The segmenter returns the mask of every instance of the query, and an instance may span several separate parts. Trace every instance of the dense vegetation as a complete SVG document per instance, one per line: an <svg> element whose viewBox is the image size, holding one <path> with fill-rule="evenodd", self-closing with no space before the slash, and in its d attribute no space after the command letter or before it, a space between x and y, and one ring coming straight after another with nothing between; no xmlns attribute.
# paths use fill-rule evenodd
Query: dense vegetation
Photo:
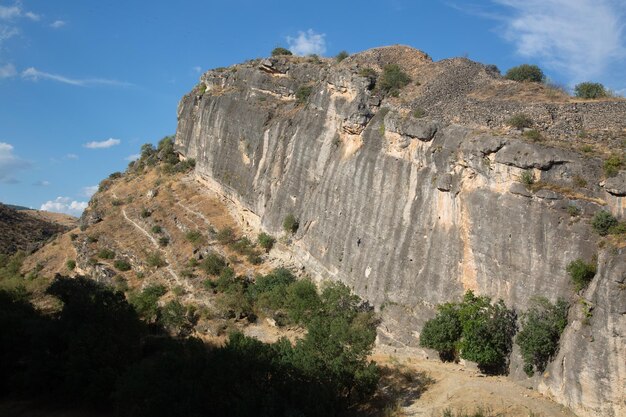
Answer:
<svg viewBox="0 0 626 417"><path fill-rule="evenodd" d="M113 412L122 416L281 416L292 415L321 416L343 415L376 388L379 376L378 368L366 358L374 344L376 319L373 312L342 284L327 285L319 295L310 281L296 281L287 270L278 270L244 286L244 296L270 310L285 309L292 323L301 323L307 327L307 336L293 344L284 338L271 345L233 332L224 348L208 347L198 339L186 337L193 312L175 299L158 308L157 300L166 293L162 286L151 286L131 296L128 304L123 294L85 278L71 279L57 276L47 292L63 304L56 314L46 315L33 308L21 292L0 290L0 367L3 397L33 399L48 404ZM174 329L179 338L170 338L163 328ZM223 289L236 285L234 280Z"/></svg>
<svg viewBox="0 0 626 417"><path fill-rule="evenodd" d="M520 347L524 361L524 371L530 376L534 375L534 371L543 372L551 358L553 357L557 350L560 337L567 324L567 317L569 305L565 300L559 300L554 304L550 303L546 298L541 297L533 300L531 306L526 313L522 314L522 328L516 338L516 342Z"/></svg>
<svg viewBox="0 0 626 417"><path fill-rule="evenodd" d="M512 338L516 331L515 316L514 312L508 309L501 300L496 303L491 303L491 298L484 296L475 296L471 290L464 295L463 301L456 303L447 303L439 306L437 316L426 323L420 336L420 345L438 351L442 360L452 360L457 356L477 363L482 371L488 373L505 373L508 366L508 359L512 346Z"/></svg>

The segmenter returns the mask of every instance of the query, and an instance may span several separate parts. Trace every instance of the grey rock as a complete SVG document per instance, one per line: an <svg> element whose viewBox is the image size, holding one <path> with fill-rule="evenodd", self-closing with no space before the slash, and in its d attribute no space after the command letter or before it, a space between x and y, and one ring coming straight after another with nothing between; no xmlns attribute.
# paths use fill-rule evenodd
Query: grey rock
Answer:
<svg viewBox="0 0 626 417"><path fill-rule="evenodd" d="M609 178L605 181L604 186L605 190L611 194L617 196L626 196L626 171L620 171L617 176Z"/></svg>
<svg viewBox="0 0 626 417"><path fill-rule="evenodd" d="M527 187L520 183L516 182L515 182L511 184L509 188L509 192L513 194L518 195L525 197L532 197L532 193L527 189Z"/></svg>
<svg viewBox="0 0 626 417"><path fill-rule="evenodd" d="M520 141L516 141L507 144L500 149L496 154L495 159L496 162L525 169L535 168L543 170L547 170L558 164L568 163L572 158L569 152L555 148L549 148L541 145L531 144Z"/></svg>
<svg viewBox="0 0 626 417"><path fill-rule="evenodd" d="M539 198L549 200L560 200L564 197L563 196L553 191L545 189L541 189L537 191L534 195Z"/></svg>

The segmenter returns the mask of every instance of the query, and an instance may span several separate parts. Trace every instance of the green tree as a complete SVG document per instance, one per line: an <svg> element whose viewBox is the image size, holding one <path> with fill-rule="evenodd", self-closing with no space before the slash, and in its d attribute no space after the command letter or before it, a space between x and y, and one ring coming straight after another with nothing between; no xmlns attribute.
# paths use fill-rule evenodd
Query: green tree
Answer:
<svg viewBox="0 0 626 417"><path fill-rule="evenodd" d="M534 375L535 370L542 373L545 369L547 364L557 351L560 337L567 324L567 315L569 306L567 302L561 299L554 304L542 296L531 301L531 306L526 313L522 314L521 325L522 329L518 334L516 338L516 342L520 347L524 361L524 370L530 376Z"/></svg>
<svg viewBox="0 0 626 417"><path fill-rule="evenodd" d="M162 285L153 284L145 288L140 292L132 294L129 299L130 302L138 313L146 320L150 322L154 321L157 319L159 311L158 302L161 297L166 293L166 288Z"/></svg>
<svg viewBox="0 0 626 417"><path fill-rule="evenodd" d="M436 317L426 322L420 335L420 345L424 347L436 350L443 361L449 361L454 360L457 354L457 346L462 334L462 328L457 305L453 303L447 303L437 307L438 313Z"/></svg>
<svg viewBox="0 0 626 417"><path fill-rule="evenodd" d="M576 85L574 89L576 97L586 99L594 99L603 98L609 96L605 88L601 83L589 82L584 82Z"/></svg>
<svg viewBox="0 0 626 417"><path fill-rule="evenodd" d="M274 56L280 56L289 55L287 56L293 55L291 51L283 47L276 47L271 51L271 55Z"/></svg>
<svg viewBox="0 0 626 417"><path fill-rule="evenodd" d="M541 83L545 80L545 76L542 70L536 65L523 64L518 66L511 68L505 73L505 78L510 80L522 82L524 81L529 82L534 82Z"/></svg>

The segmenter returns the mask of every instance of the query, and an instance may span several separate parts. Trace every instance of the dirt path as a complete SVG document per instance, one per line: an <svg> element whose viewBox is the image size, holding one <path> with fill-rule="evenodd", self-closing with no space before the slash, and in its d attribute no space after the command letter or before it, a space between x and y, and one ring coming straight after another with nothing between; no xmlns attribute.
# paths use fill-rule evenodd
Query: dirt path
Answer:
<svg viewBox="0 0 626 417"><path fill-rule="evenodd" d="M577 417L571 411L545 397L534 390L525 388L502 376L484 376L477 371L455 363L443 363L436 360L428 360L406 355L394 354L389 354L378 348L373 358L380 364L400 365L415 372L426 372L434 381L420 397L407 404L403 404L402 412L404 416L427 417L438 417L442 415L444 410L449 408L454 411L472 412L480 408L491 411L489 416L516 417Z"/></svg>
<svg viewBox="0 0 626 417"><path fill-rule="evenodd" d="M182 286L185 290L189 291L193 291L193 287L185 280L182 280L175 272L172 267L167 255L167 251L163 250L158 243L150 233L134 221L128 217L125 209L122 209L122 213L125 220L131 224L136 228L142 232L151 242L156 249L164 254L166 259L167 264L166 269L175 281L177 285Z"/></svg>

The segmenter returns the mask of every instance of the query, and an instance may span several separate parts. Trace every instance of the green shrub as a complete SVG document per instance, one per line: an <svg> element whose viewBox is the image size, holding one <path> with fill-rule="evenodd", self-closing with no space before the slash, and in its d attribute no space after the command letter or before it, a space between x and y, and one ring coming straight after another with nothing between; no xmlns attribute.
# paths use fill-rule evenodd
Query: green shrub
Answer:
<svg viewBox="0 0 626 417"><path fill-rule="evenodd" d="M255 252L251 253L249 253L246 257L247 261L253 265L259 265L263 263L263 259L260 255Z"/></svg>
<svg viewBox="0 0 626 417"><path fill-rule="evenodd" d="M523 136L533 141L538 142L536 141L541 141L543 138L541 134L538 130L534 129L530 129L530 130L523 132Z"/></svg>
<svg viewBox="0 0 626 417"><path fill-rule="evenodd" d="M233 229L229 227L226 227L218 232L216 236L216 239L222 244L228 244L232 243L235 239L235 235Z"/></svg>
<svg viewBox="0 0 626 417"><path fill-rule="evenodd" d="M623 160L621 156L617 155L611 155L604 163L604 172L607 177L613 177L617 175L619 171L623 166Z"/></svg>
<svg viewBox="0 0 626 417"><path fill-rule="evenodd" d="M411 113L414 118L422 118L426 116L426 112L421 108L417 108Z"/></svg>
<svg viewBox="0 0 626 417"><path fill-rule="evenodd" d="M576 97L586 99L594 99L603 98L609 96L605 88L601 83L588 82L584 82L576 85L574 89Z"/></svg>
<svg viewBox="0 0 626 417"><path fill-rule="evenodd" d="M163 236L158 239L159 246L164 247L168 245L170 240L169 237L165 236Z"/></svg>
<svg viewBox="0 0 626 417"><path fill-rule="evenodd" d="M153 213L149 210L145 208L143 208L140 213L140 216L145 219L146 218L150 217L152 214Z"/></svg>
<svg viewBox="0 0 626 417"><path fill-rule="evenodd" d="M338 53L335 58L337 62L341 62L342 61L348 57L349 57L349 53L345 50Z"/></svg>
<svg viewBox="0 0 626 417"><path fill-rule="evenodd" d="M235 241L230 244L231 249L242 255L249 255L255 253L254 244L245 236Z"/></svg>
<svg viewBox="0 0 626 417"><path fill-rule="evenodd" d="M520 181L525 185L528 187L528 186L533 185L535 181L533 172L529 170L524 170L526 171L523 171L520 177Z"/></svg>
<svg viewBox="0 0 626 417"><path fill-rule="evenodd" d="M283 229L288 233L295 234L297 231L299 227L299 222L294 215L290 213L284 218L283 223Z"/></svg>
<svg viewBox="0 0 626 417"><path fill-rule="evenodd" d="M281 47L276 47L271 51L271 55L273 56L292 55L293 55L291 51L285 48Z"/></svg>
<svg viewBox="0 0 626 417"><path fill-rule="evenodd" d="M502 300L492 305L490 298L485 296L476 297L472 291L467 291L461 303L448 303L441 306L436 317L425 324L420 340L422 346L436 348L443 359L455 358L458 354L464 359L476 362L481 370L488 373L502 373L506 371L508 360L512 345L512 337L516 330L514 312L506 308Z"/></svg>
<svg viewBox="0 0 626 417"><path fill-rule="evenodd" d="M75 269L76 267L76 261L72 259L68 259L66 262L66 268L71 271Z"/></svg>
<svg viewBox="0 0 626 417"><path fill-rule="evenodd" d="M581 209L575 205L571 204L567 206L567 211L570 216L573 217L579 216L581 213Z"/></svg>
<svg viewBox="0 0 626 417"><path fill-rule="evenodd" d="M117 260L115 261L114 262L114 266L117 270L122 271L127 271L131 270L131 264L124 260Z"/></svg>
<svg viewBox="0 0 626 417"><path fill-rule="evenodd" d="M197 86L197 90L199 95L203 95L206 92L207 88L207 87L205 83L199 83Z"/></svg>
<svg viewBox="0 0 626 417"><path fill-rule="evenodd" d="M396 64L388 64L383 68L383 72L378 81L377 84L378 89L385 94L387 94L396 97L399 95L399 90L409 84L411 80L409 76Z"/></svg>
<svg viewBox="0 0 626 417"><path fill-rule="evenodd" d="M604 210L600 210L595 213L591 223L593 228L598 234L602 236L606 236L609 232L611 228L618 225L618 220L609 212Z"/></svg>
<svg viewBox="0 0 626 417"><path fill-rule="evenodd" d="M545 80L545 76L542 70L536 65L522 64L522 65L511 68L506 72L505 77L507 79L515 81L519 81L536 82L540 83Z"/></svg>
<svg viewBox="0 0 626 417"><path fill-rule="evenodd" d="M162 233L162 229L161 226L157 225L153 226L152 225L151 232L157 234Z"/></svg>
<svg viewBox="0 0 626 417"><path fill-rule="evenodd" d="M103 249L101 249L98 253L98 257L102 259L114 259L115 257L115 252L109 249L105 248Z"/></svg>
<svg viewBox="0 0 626 417"><path fill-rule="evenodd" d="M213 252L211 252L203 259L199 266L206 273L210 275L218 276L227 265L226 260L221 256Z"/></svg>
<svg viewBox="0 0 626 417"><path fill-rule="evenodd" d="M271 250L274 245L276 241L276 239L272 236L264 232L261 232L258 236L257 240L260 246L268 252Z"/></svg>
<svg viewBox="0 0 626 417"><path fill-rule="evenodd" d="M158 268L163 267L167 265L167 263L163 258L159 252L153 252L147 255L147 263L150 267L154 267Z"/></svg>
<svg viewBox="0 0 626 417"><path fill-rule="evenodd" d="M532 119L528 116L524 114L516 114L508 119L505 123L510 126L520 130L522 129L532 127L533 123Z"/></svg>
<svg viewBox="0 0 626 417"><path fill-rule="evenodd" d="M143 291L132 294L129 298L130 303L134 306L139 315L148 321L152 321L156 320L159 311L158 304L159 299L166 293L166 288L162 285L152 284L154 285L147 286Z"/></svg>
<svg viewBox="0 0 626 417"><path fill-rule="evenodd" d="M587 286L595 276L597 269L595 263L587 263L583 260L579 258L573 261L568 264L566 269L574 285L576 291L579 291Z"/></svg>
<svg viewBox="0 0 626 417"><path fill-rule="evenodd" d="M302 86L297 89L297 90L295 94L297 104L303 104L307 101L313 90L313 86Z"/></svg>
<svg viewBox="0 0 626 417"><path fill-rule="evenodd" d="M188 334L193 327L194 317L193 311L179 302L178 300L171 300L163 306L160 312L159 321L168 331L178 336Z"/></svg>
<svg viewBox="0 0 626 417"><path fill-rule="evenodd" d="M202 235L199 231L195 230L189 230L185 235L186 240L195 245L196 244L200 244L204 240Z"/></svg>
<svg viewBox="0 0 626 417"><path fill-rule="evenodd" d="M458 341L460 340L462 333L462 328L458 312L458 305L451 303L447 303L442 305L438 306L438 313L436 317L426 322L421 332L419 341L421 346L436 350L443 361L450 361L456 359Z"/></svg>
<svg viewBox="0 0 626 417"><path fill-rule="evenodd" d="M558 348L560 336L567 324L567 317L569 305L566 301L560 299L554 304L550 303L546 298L541 297L532 300L531 306L527 312L522 315L521 325L522 329L518 334L516 338L516 342L520 347L525 364L524 369L529 376L533 375L535 371L542 372L545 370L547 364L556 352Z"/></svg>
<svg viewBox="0 0 626 417"><path fill-rule="evenodd" d="M113 199L111 202L112 205L118 207L116 206L121 206L125 203L122 200L118 199Z"/></svg>

